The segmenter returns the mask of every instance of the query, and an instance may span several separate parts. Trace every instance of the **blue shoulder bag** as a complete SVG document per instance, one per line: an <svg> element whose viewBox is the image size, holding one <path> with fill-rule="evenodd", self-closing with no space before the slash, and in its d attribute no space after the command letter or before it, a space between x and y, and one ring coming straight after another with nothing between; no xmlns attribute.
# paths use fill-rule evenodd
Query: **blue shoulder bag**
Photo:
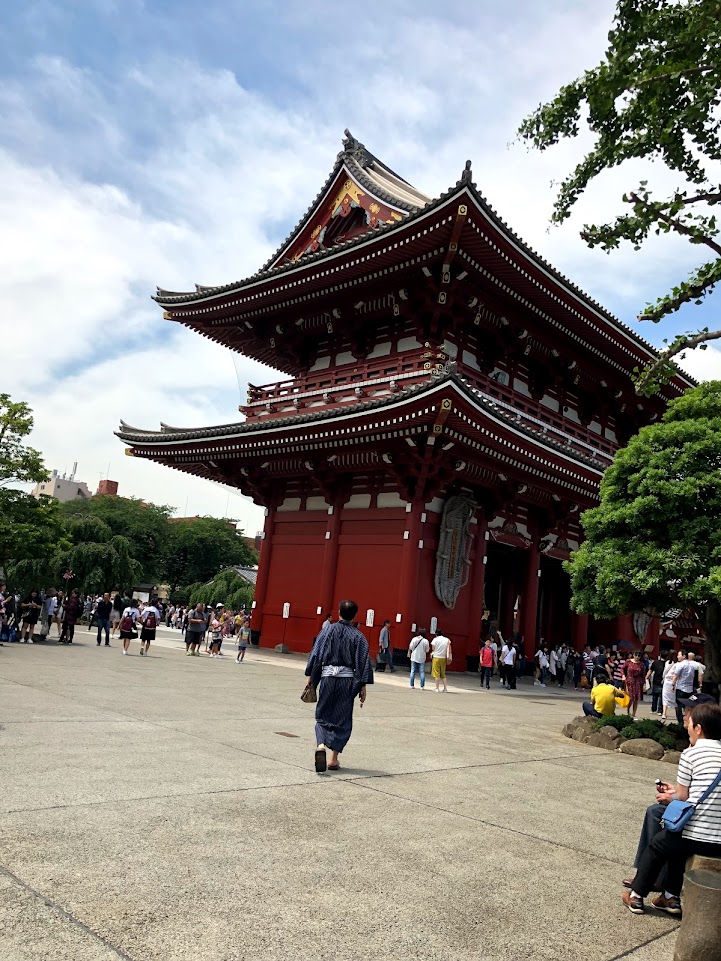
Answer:
<svg viewBox="0 0 721 961"><path fill-rule="evenodd" d="M680 833L692 818L698 805L704 802L709 796L721 783L721 770L719 774L697 802L674 800L669 803L664 813L661 826L672 833Z"/></svg>

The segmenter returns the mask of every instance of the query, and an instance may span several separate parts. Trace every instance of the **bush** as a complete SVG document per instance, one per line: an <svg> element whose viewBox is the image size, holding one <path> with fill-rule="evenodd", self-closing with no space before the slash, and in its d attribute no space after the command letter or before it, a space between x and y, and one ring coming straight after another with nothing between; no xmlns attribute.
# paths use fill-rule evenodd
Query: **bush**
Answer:
<svg viewBox="0 0 721 961"><path fill-rule="evenodd" d="M675 750L677 746L677 739L674 735L667 731L661 722L649 719L634 723L632 727L627 728L624 732L624 736L628 739L647 738L652 739L668 750Z"/></svg>
<svg viewBox="0 0 721 961"><path fill-rule="evenodd" d="M624 733L627 728L634 726L635 722L629 715L611 715L598 720L595 726L597 731L608 726L613 727L620 732Z"/></svg>

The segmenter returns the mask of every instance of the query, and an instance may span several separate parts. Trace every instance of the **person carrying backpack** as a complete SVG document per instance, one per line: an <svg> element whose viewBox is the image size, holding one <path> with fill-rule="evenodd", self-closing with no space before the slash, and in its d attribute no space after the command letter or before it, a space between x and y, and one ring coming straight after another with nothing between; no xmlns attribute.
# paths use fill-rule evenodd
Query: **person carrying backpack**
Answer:
<svg viewBox="0 0 721 961"><path fill-rule="evenodd" d="M134 599L125 607L122 613L119 625L120 631L120 637L123 643L122 655L127 655L130 642L131 639L137 638L136 624L138 617L138 601Z"/></svg>
<svg viewBox="0 0 721 961"><path fill-rule="evenodd" d="M157 606L155 598L151 598L150 602L145 607L140 617L141 622L140 647L140 656L147 654L151 641L156 639L156 629L160 621L160 613Z"/></svg>

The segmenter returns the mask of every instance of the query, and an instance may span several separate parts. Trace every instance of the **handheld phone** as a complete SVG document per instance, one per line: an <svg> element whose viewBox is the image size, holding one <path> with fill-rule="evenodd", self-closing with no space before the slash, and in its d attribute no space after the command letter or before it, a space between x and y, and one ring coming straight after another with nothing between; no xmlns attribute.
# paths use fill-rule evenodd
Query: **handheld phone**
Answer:
<svg viewBox="0 0 721 961"><path fill-rule="evenodd" d="M660 792L664 784L664 783L661 778L657 778L655 781L656 790Z"/></svg>

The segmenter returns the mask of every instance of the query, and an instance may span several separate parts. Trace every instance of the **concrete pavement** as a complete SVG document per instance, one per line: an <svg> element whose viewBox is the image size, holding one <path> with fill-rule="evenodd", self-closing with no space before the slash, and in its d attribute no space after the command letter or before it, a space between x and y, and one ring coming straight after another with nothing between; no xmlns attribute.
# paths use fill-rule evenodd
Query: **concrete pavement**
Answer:
<svg viewBox="0 0 721 961"><path fill-rule="evenodd" d="M338 774L317 775L312 771L313 707L301 702L303 658L251 649L241 667L233 659L186 658L178 632L164 631L147 658L121 656L118 640L107 650L81 628L72 647L14 645L0 649L0 956L1 961L114 961L167 961L405 959L553 959L659 961L672 958L676 923L662 915L631 916L620 904L620 880L630 869L644 808L653 800L653 780L670 773L664 765L583 746L560 736L560 726L579 711L580 696L524 685L518 692L480 691L474 678L451 677L449 695L409 689L407 673L377 675Z"/></svg>

